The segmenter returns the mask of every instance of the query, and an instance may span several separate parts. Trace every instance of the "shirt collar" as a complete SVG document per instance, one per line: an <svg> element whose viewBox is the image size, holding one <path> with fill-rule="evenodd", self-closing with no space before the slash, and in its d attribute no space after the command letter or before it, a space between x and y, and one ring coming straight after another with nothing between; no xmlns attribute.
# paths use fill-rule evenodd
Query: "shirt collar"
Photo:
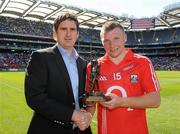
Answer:
<svg viewBox="0 0 180 134"><path fill-rule="evenodd" d="M72 59L78 60L76 59L80 56L79 55L75 49L74 47L72 51L72 56L70 57L68 55L66 49L64 49L61 45L57 44L57 46L60 52L63 56L65 55L69 57L69 58L74 58Z"/></svg>

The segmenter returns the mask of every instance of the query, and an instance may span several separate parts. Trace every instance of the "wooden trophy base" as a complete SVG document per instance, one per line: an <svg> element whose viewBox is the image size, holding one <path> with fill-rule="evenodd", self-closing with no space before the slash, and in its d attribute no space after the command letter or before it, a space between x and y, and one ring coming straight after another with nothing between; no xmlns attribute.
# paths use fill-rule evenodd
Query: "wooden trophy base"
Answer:
<svg viewBox="0 0 180 134"><path fill-rule="evenodd" d="M86 101L89 102L100 102L107 101L111 100L111 97L109 96L105 96L103 93L99 92L94 92L90 94L87 94Z"/></svg>

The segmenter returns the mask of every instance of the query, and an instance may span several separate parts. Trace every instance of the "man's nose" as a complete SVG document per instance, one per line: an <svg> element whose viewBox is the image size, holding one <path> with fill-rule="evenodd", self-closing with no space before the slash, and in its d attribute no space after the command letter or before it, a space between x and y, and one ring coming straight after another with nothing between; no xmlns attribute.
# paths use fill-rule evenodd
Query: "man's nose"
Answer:
<svg viewBox="0 0 180 134"><path fill-rule="evenodd" d="M70 36L71 35L71 31L69 30L66 31L66 36Z"/></svg>

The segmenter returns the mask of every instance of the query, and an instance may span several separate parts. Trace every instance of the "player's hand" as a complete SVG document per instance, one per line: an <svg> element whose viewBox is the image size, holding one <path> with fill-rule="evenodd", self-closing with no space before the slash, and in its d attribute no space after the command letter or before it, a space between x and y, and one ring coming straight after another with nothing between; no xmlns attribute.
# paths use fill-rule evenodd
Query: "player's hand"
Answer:
<svg viewBox="0 0 180 134"><path fill-rule="evenodd" d="M84 116L84 119L79 122L76 122L77 125L81 131L82 131L89 127L90 123L91 123L92 117L91 113L81 109L81 112L84 114L81 116Z"/></svg>
<svg viewBox="0 0 180 134"><path fill-rule="evenodd" d="M121 105L119 105L122 98L115 94L113 93L109 93L111 94L106 94L106 96L110 96L111 98L111 100L110 101L100 102L101 105L109 109L113 109L118 107Z"/></svg>
<svg viewBox="0 0 180 134"><path fill-rule="evenodd" d="M92 117L91 113L86 111L87 110L82 109L79 111L75 110L73 114L72 120L74 121L79 128L79 129L83 131L84 130L89 127L90 123L91 123Z"/></svg>

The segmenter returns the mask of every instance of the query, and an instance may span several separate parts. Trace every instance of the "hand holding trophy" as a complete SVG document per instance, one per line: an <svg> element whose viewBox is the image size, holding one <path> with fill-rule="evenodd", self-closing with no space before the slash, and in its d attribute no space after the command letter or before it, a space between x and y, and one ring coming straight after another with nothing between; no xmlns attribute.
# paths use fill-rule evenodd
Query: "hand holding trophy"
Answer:
<svg viewBox="0 0 180 134"><path fill-rule="evenodd" d="M90 84L89 89L90 87L89 91L86 95L86 97L85 101L88 102L98 102L107 101L111 100L111 97L110 96L106 96L101 92L99 87L98 78L100 71L100 65L97 60L93 59L91 62L91 66L90 79ZM97 89L95 92L94 88L96 84L97 88Z"/></svg>

